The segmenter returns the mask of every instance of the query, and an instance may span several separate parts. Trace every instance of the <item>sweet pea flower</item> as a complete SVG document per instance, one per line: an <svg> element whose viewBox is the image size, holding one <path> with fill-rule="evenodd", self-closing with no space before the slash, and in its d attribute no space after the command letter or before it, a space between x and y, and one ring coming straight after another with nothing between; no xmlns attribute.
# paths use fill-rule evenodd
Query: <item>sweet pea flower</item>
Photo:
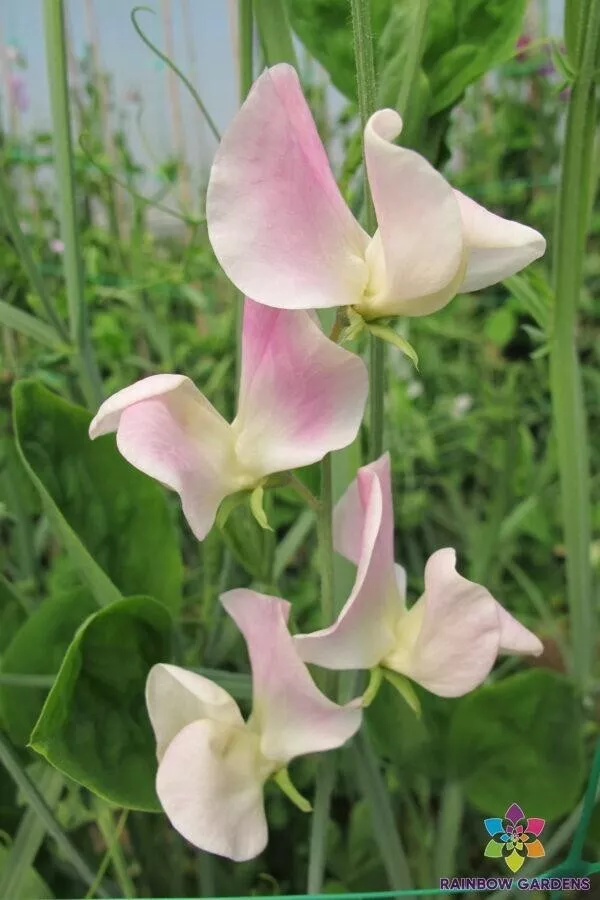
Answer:
<svg viewBox="0 0 600 900"><path fill-rule="evenodd" d="M301 657L307 662L333 669L377 669L406 676L435 694L452 698L467 693L483 682L492 668L500 652L539 655L543 649L541 641L506 612L485 588L462 577L455 569L456 555L452 548L438 550L427 560L424 577L425 589L419 600L408 610L406 603L406 576L402 567L394 563L393 518L389 454L360 469L357 478L339 502L334 514L334 541L336 550L359 566L351 595L336 622L323 630L295 637Z"/></svg>
<svg viewBox="0 0 600 900"><path fill-rule="evenodd" d="M379 227L372 239L359 225L339 191L294 68L280 63L261 74L221 141L212 166L207 195L207 227L213 249L226 274L243 291L269 306L291 308L352 307L364 320L395 315L422 316L444 307L456 294L479 290L514 274L544 253L546 240L535 230L495 215L456 190L420 154L392 143L401 133L402 119L393 109L381 109L370 117L363 136L366 167Z"/></svg>
<svg viewBox="0 0 600 900"><path fill-rule="evenodd" d="M266 780L272 776L284 786L289 783L286 766L294 757L340 747L359 729L362 713L355 702L343 707L337 705L318 690L300 657L287 627L290 606L286 601L238 588L223 595L220 600L246 639L252 672L253 709L246 723L234 699L222 688L201 675L173 665L156 664L149 673L146 691L147 707L157 743L158 769L156 787L159 800L172 825L190 842L203 850L240 861L259 855L268 841L262 789Z"/></svg>
<svg viewBox="0 0 600 900"><path fill-rule="evenodd" d="M186 376L175 374L152 375L118 392L104 401L90 426L91 439L116 430L118 450L132 465L179 494L184 514L195 536L202 541L212 526L219 505L225 497L236 492L260 488L270 474L308 465L332 451L349 445L358 433L367 395L367 370L360 359L327 339L309 312L271 309L246 298L243 322L241 379L237 415L230 425Z"/></svg>

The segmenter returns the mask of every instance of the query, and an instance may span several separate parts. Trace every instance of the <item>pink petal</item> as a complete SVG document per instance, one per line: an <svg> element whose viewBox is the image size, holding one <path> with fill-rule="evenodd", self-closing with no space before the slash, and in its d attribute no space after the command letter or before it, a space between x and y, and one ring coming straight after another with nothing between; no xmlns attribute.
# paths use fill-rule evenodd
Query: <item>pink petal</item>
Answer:
<svg viewBox="0 0 600 900"><path fill-rule="evenodd" d="M467 267L464 279L459 289L462 293L478 290L498 282L519 271L544 254L546 247L546 241L540 233L529 227L493 214L460 192L455 191L462 219L464 236L468 251Z"/></svg>
<svg viewBox="0 0 600 900"><path fill-rule="evenodd" d="M436 551L428 560L425 570L425 590L423 595L407 614L405 622L399 625L400 636L402 625L412 631L413 622L417 622L419 626L408 650L413 652L404 653L400 666L398 659L390 661L390 666L415 680L433 693L449 697L465 694L483 682L491 670L498 652L500 632L496 601L486 589L460 576L455 569L456 553L450 548Z"/></svg>
<svg viewBox="0 0 600 900"><path fill-rule="evenodd" d="M246 589L236 589L221 595L221 601L244 636L248 647L253 679L253 712L248 725L261 735L261 749L264 756L280 765L299 755L340 747L359 729L361 721L361 712L354 704L340 708L319 691L298 654L297 648L287 628L290 605L285 601Z"/></svg>
<svg viewBox="0 0 600 900"><path fill-rule="evenodd" d="M173 827L197 848L238 861L248 860L258 855L267 844L267 827L263 802L263 783L267 774L261 762L257 737L246 729L204 719L187 725L170 743L159 766L156 783L159 800Z"/></svg>
<svg viewBox="0 0 600 900"><path fill-rule="evenodd" d="M157 743L157 758L161 760L167 747L176 735L185 727L195 721L202 719L208 719L242 727L244 722L239 709L232 697L221 687L203 676L180 667L166 664L157 664L150 669L146 684L146 705Z"/></svg>
<svg viewBox="0 0 600 900"><path fill-rule="evenodd" d="M370 118L365 130L365 160L379 228L366 254L373 273L369 291L371 295L358 309L369 317L400 314L412 316L428 314L442 307L454 296L463 258L463 243L460 214L453 190L443 177L420 154L392 143L402 129L402 120L394 110L386 109L377 112Z"/></svg>
<svg viewBox="0 0 600 900"><path fill-rule="evenodd" d="M332 669L355 669L370 668L378 664L393 648L395 622L404 609L404 596L400 592L401 578L398 582L393 559L393 528L389 454L385 454L379 460L358 470L358 491L351 485L348 497L342 498L340 509L348 514L348 522L341 528L339 516L336 516L336 543L345 547L354 556L356 549L350 540L351 521L361 542L357 576L352 592L337 620L332 626L308 635L296 635L295 640L303 660Z"/></svg>
<svg viewBox="0 0 600 900"><path fill-rule="evenodd" d="M224 496L246 486L237 469L234 454L234 441L232 429L187 377L177 375L155 375L138 382L118 392L103 403L90 426L90 437L95 437L117 430L117 446L122 455L137 468L179 494L184 514L196 537L203 540L212 525L219 505Z"/></svg>
<svg viewBox="0 0 600 900"><path fill-rule="evenodd" d="M544 647L541 641L530 631L521 624L499 604L496 605L500 623L500 652L539 656L543 653Z"/></svg>
<svg viewBox="0 0 600 900"><path fill-rule="evenodd" d="M259 77L223 138L214 160L209 181L206 204L208 232L216 256L228 276L241 291L272 307L303 309L353 304L362 294L367 278L364 252L368 239L348 208L339 192L309 109L303 96L296 72L289 65L281 64L268 69Z"/></svg>
<svg viewBox="0 0 600 900"><path fill-rule="evenodd" d="M242 466L260 475L304 466L319 460L328 452L347 446L355 439L363 416L368 387L367 371L359 357L338 346L326 337L308 313L302 310L277 310L246 299L244 311L242 370L238 413L232 427L237 436L236 451Z"/></svg>

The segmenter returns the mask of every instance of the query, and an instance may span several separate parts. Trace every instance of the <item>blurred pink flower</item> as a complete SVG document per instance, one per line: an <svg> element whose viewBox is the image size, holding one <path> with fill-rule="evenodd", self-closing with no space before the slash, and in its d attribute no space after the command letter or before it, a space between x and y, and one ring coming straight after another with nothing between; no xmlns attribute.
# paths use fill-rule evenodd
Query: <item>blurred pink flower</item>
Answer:
<svg viewBox="0 0 600 900"><path fill-rule="evenodd" d="M51 252L56 254L60 254L64 253L65 247L64 243L60 238L55 238L50 240L48 245Z"/></svg>
<svg viewBox="0 0 600 900"><path fill-rule="evenodd" d="M13 105L22 113L26 112L29 106L29 95L26 83L23 76L17 73L10 73L8 79L8 85L10 100Z"/></svg>

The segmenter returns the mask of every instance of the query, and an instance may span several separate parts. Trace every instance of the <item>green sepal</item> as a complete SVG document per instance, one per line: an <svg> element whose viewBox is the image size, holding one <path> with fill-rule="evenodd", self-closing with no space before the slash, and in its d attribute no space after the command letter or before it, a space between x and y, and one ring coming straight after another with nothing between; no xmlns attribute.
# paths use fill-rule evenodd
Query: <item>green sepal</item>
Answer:
<svg viewBox="0 0 600 900"><path fill-rule="evenodd" d="M404 676L390 669L383 667L382 672L383 677L395 688L414 712L420 719L422 713L420 701L409 680Z"/></svg>
<svg viewBox="0 0 600 900"><path fill-rule="evenodd" d="M264 498L264 489L262 485L258 485L252 492L250 498L250 508L254 517L263 530L272 531L273 530L269 523L263 506Z"/></svg>
<svg viewBox="0 0 600 900"><path fill-rule="evenodd" d="M227 496L224 499L219 506L215 521L217 526L221 531L225 527L231 513L238 507L246 502L250 494L249 490L243 490Z"/></svg>
<svg viewBox="0 0 600 900"><path fill-rule="evenodd" d="M281 768L272 778L281 790L300 811L307 813L312 811L312 805L306 798L301 795L291 780L287 768Z"/></svg>
<svg viewBox="0 0 600 900"><path fill-rule="evenodd" d="M346 307L346 313L349 323L342 331L340 337L340 343L343 344L348 341L354 341L363 331L367 326L365 319L352 307Z"/></svg>
<svg viewBox="0 0 600 900"><path fill-rule="evenodd" d="M367 708L374 700L381 686L384 675L384 671L381 666L376 666L370 670L370 676L368 685L362 697L361 704L362 708Z"/></svg>
<svg viewBox="0 0 600 900"><path fill-rule="evenodd" d="M391 327L387 326L367 323L366 327L369 332L375 336L391 344L397 348L409 358L418 371L418 356L413 346L404 338L395 332Z"/></svg>

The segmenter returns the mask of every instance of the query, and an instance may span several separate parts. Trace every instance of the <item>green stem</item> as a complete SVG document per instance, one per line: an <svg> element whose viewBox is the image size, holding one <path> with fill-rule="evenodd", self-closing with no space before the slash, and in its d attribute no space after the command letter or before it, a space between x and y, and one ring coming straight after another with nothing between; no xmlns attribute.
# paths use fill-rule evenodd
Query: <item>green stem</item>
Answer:
<svg viewBox="0 0 600 900"><path fill-rule="evenodd" d="M338 758L336 752L329 752L320 761L317 775L309 844L309 859L307 885L307 893L315 895L320 893L322 889L326 862L327 834L332 794L336 778L336 764Z"/></svg>
<svg viewBox="0 0 600 900"><path fill-rule="evenodd" d="M68 342L68 334L63 323L54 310L51 299L39 269L34 259L27 240L21 229L15 212L8 181L2 166L0 164L0 212L9 234L33 290L38 296L49 321L61 339Z"/></svg>
<svg viewBox="0 0 600 900"><path fill-rule="evenodd" d="M95 878L95 874L77 848L65 833L53 814L51 809L25 771L16 755L5 737L0 732L0 761L19 789L24 794L31 809L39 819L47 832L56 842L61 851L86 885L93 885ZM98 896L106 898L110 896L103 888L98 888L96 892ZM0 890L0 896L7 897L16 895Z"/></svg>
<svg viewBox="0 0 600 900"><path fill-rule="evenodd" d="M351 746L355 765L355 772L370 810L374 836L379 848L391 890L410 890L412 885L410 872L405 852L397 830L394 813L390 800L389 791L379 767L379 763L370 743L367 733L363 727Z"/></svg>
<svg viewBox="0 0 600 900"><path fill-rule="evenodd" d="M254 49L254 25L253 0L238 0L238 42L239 64L239 98L240 106L245 100L253 83ZM235 302L236 373L236 387L239 391L242 362L242 344L244 297L234 290Z"/></svg>
<svg viewBox="0 0 600 900"><path fill-rule="evenodd" d="M64 15L64 0L44 0L44 24L48 77L51 105L61 232L65 247L64 261L71 341L76 349L82 390L89 406L95 408L102 398L102 386L89 339L84 279L75 201L75 177L67 76L67 60Z"/></svg>
<svg viewBox="0 0 600 900"><path fill-rule="evenodd" d="M570 617L574 675L582 691L589 686L592 672L594 637L592 579L590 560L591 529L590 518L590 484L587 427L576 339L576 314L583 277L583 260L588 217L595 122L595 68L600 35L600 0L592 0L588 6L578 64L568 108L556 218L553 261L555 301L553 336L550 359L552 402L560 474L566 555L567 582Z"/></svg>
<svg viewBox="0 0 600 900"><path fill-rule="evenodd" d="M376 85L370 12L370 0L351 0L351 5L359 111L363 132L368 120L376 108ZM373 335L370 335L370 364L369 369L370 395L370 455L372 459L379 457L383 450L385 374L384 368L385 350L383 343ZM370 235L374 233L376 226L376 219L366 169L363 174L364 194L364 215L366 229Z"/></svg>
<svg viewBox="0 0 600 900"><path fill-rule="evenodd" d="M320 570L321 574L321 604L323 627L327 627L332 623L334 616L334 562L332 517L333 511L333 487L331 454L327 454L321 462L321 496L317 522L318 528Z"/></svg>
<svg viewBox="0 0 600 900"><path fill-rule="evenodd" d="M120 842L120 838L126 819L128 811L123 810L119 823L115 826L111 808L104 802L96 798L94 802L97 823L107 848L106 854L112 863L114 875L124 897L129 899L137 896L135 885L129 872L127 863ZM100 872L95 875L97 882Z"/></svg>
<svg viewBox="0 0 600 900"><path fill-rule="evenodd" d="M312 894L320 893L323 883L326 858L328 822L336 771L335 754L331 753L321 759L316 777L314 812L311 819L307 891ZM322 623L325 628L334 620L334 561L332 520L333 510L333 478L331 454L327 454L321 462L321 480L320 503L317 515L318 547L321 578L321 601ZM326 692L334 690L336 681L334 672L325 672L324 687Z"/></svg>
<svg viewBox="0 0 600 900"><path fill-rule="evenodd" d="M464 806L463 794L460 784L449 780L445 785L442 793L436 840L436 849L434 862L435 872L435 881L442 877L452 877L456 869L456 851L460 837Z"/></svg>

